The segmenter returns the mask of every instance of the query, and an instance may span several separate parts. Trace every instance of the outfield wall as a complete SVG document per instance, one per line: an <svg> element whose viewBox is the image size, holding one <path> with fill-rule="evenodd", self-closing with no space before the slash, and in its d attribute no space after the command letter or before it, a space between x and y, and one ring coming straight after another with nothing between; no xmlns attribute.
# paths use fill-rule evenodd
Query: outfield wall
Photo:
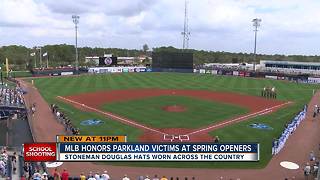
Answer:
<svg viewBox="0 0 320 180"><path fill-rule="evenodd" d="M193 69L189 69L173 68L152 68L152 71L155 72L170 72L185 73L192 73L193 71Z"/></svg>
<svg viewBox="0 0 320 180"><path fill-rule="evenodd" d="M92 67L88 69L88 73L93 74L111 73L121 73L138 72L150 72L152 71L151 68L148 68L144 66L140 66L138 67Z"/></svg>
<svg viewBox="0 0 320 180"><path fill-rule="evenodd" d="M285 80L298 82L303 83L316 83L316 84L320 83L320 78L316 77L309 77L309 75L302 74L300 75L284 74L280 73L266 72L259 72L239 70L223 69L217 69L219 70L213 69L181 69L169 68L165 69L161 68L153 68L142 66L133 66L129 67L94 67L88 68L88 73L91 74L117 73L121 73L144 72L166 72L195 73L205 74L220 75L224 75L235 76L246 77L265 78L279 80ZM62 73L58 75L64 75ZM68 75L70 74L65 74Z"/></svg>
<svg viewBox="0 0 320 180"><path fill-rule="evenodd" d="M56 76L71 75L76 74L76 70L73 68L53 68L55 69L51 68L53 69L32 69L31 72L33 76Z"/></svg>
<svg viewBox="0 0 320 180"><path fill-rule="evenodd" d="M271 79L292 81L302 83L313 83L317 84L320 83L320 77L311 77L310 75L304 74L300 74L296 75L292 74L288 74L269 72L263 72L255 71L257 72L251 71L238 70L226 69L194 69L193 72L196 73L204 74L221 75L237 76L244 77L266 78Z"/></svg>

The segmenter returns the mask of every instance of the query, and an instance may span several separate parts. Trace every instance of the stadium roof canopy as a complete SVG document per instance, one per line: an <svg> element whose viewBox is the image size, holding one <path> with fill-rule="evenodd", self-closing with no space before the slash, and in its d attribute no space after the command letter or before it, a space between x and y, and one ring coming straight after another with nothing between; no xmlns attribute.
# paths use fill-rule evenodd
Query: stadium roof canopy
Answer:
<svg viewBox="0 0 320 180"><path fill-rule="evenodd" d="M316 62L302 62L286 61L282 61L266 60L262 60L261 59L260 64L272 64L287 65L297 65L312 66L320 66L320 63Z"/></svg>

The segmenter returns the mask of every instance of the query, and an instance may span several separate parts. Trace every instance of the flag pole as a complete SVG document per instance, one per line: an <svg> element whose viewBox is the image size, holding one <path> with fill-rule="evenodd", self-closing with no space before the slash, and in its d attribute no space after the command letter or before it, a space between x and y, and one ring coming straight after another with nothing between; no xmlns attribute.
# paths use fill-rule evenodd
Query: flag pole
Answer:
<svg viewBox="0 0 320 180"><path fill-rule="evenodd" d="M40 60L39 58L40 62L40 68L42 68L42 57L41 46L40 48Z"/></svg>
<svg viewBox="0 0 320 180"><path fill-rule="evenodd" d="M7 57L6 60L6 68L7 78L9 74L9 61Z"/></svg>
<svg viewBox="0 0 320 180"><path fill-rule="evenodd" d="M49 57L47 53L47 69L49 66L48 65L48 61Z"/></svg>
<svg viewBox="0 0 320 180"><path fill-rule="evenodd" d="M34 68L36 68L36 55L34 55Z"/></svg>

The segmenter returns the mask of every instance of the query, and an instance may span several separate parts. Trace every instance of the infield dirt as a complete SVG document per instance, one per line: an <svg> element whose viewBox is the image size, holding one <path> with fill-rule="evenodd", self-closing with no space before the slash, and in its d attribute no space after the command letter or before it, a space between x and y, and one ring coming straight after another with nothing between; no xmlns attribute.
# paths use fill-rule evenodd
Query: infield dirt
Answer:
<svg viewBox="0 0 320 180"><path fill-rule="evenodd" d="M167 139L163 137L166 135L171 135L172 137L179 136L188 137L188 141L195 142L210 142L214 140L207 132L220 128L233 123L238 122L254 117L276 111L279 108L290 103L272 99L268 99L260 97L244 95L242 94L221 92L201 90L190 90L168 89L131 89L129 90L122 90L102 91L90 93L86 93L63 97L57 97L62 100L73 105L82 110L93 111L107 116L113 119L141 129L144 133L139 137L139 141L144 142L156 142L182 140L177 138ZM164 128L160 129L153 127L149 127L143 124L140 124L131 119L126 118L110 112L105 112L100 110L102 105L108 103L133 100L157 96L183 96L218 102L240 106L249 109L249 114L234 117L231 119L227 119L218 123L213 123L208 126L197 129L175 128ZM183 107L176 109L177 107L174 110L184 111Z"/></svg>

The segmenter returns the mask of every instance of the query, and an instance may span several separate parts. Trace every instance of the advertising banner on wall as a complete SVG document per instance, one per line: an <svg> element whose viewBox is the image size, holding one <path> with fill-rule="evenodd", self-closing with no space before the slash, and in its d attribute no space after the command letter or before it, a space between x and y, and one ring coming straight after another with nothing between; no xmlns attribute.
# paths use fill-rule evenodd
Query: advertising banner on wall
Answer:
<svg viewBox="0 0 320 180"><path fill-rule="evenodd" d="M239 74L239 72L238 71L234 71L232 72L233 76L238 76Z"/></svg>
<svg viewBox="0 0 320 180"><path fill-rule="evenodd" d="M280 76L278 76L277 79L280 80L286 80L286 77Z"/></svg>
<svg viewBox="0 0 320 180"><path fill-rule="evenodd" d="M122 72L126 72L124 73L129 72L129 69L127 68L123 68Z"/></svg>
<svg viewBox="0 0 320 180"><path fill-rule="evenodd" d="M124 73L129 72L150 72L153 70L149 69L148 71L146 67L95 67L93 68L89 68L88 71L90 73L119 73L126 72Z"/></svg>
<svg viewBox="0 0 320 180"><path fill-rule="evenodd" d="M265 78L272 79L278 80L277 79L279 78L276 76L266 75Z"/></svg>
<svg viewBox="0 0 320 180"><path fill-rule="evenodd" d="M111 72L114 73L118 72L117 71L117 69L115 68L111 68Z"/></svg>
<svg viewBox="0 0 320 180"><path fill-rule="evenodd" d="M320 78L314 77L308 77L308 83L320 83Z"/></svg>
<svg viewBox="0 0 320 180"><path fill-rule="evenodd" d="M205 69L201 69L198 71L202 74L206 73L206 70Z"/></svg>
<svg viewBox="0 0 320 180"><path fill-rule="evenodd" d="M129 67L129 72L135 72L133 67Z"/></svg>
<svg viewBox="0 0 320 180"><path fill-rule="evenodd" d="M73 75L73 72L61 72L62 77L64 75Z"/></svg>

